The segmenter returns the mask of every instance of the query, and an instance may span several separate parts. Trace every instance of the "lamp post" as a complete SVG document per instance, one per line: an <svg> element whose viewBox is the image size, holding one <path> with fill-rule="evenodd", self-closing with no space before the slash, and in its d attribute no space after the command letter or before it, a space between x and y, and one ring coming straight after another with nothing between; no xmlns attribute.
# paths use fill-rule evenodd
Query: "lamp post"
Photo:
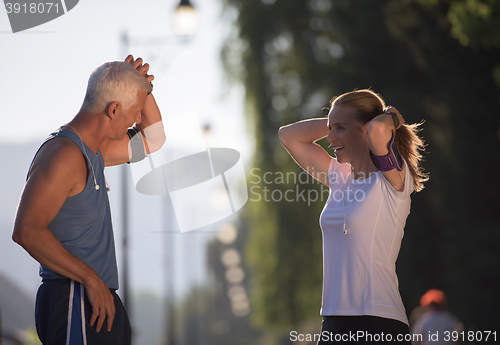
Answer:
<svg viewBox="0 0 500 345"><path fill-rule="evenodd" d="M129 263L128 259L129 255L128 241L129 235L128 212L129 208L128 203L128 168L126 163L121 168L121 179L122 185L121 206L122 210L121 214L122 230L122 298L125 309L126 309L130 315L129 293ZM129 49L129 39L127 33L123 32L121 38L122 56L127 56Z"/></svg>
<svg viewBox="0 0 500 345"><path fill-rule="evenodd" d="M130 315L129 290L129 214L128 187L128 166L123 164L121 173L122 201L121 205L122 237L122 294L123 303ZM200 16L198 12L189 0L180 0L173 14L173 28L175 33L178 37L187 38L193 36L198 30L200 20ZM173 322L172 314L173 310L173 301L169 304L168 311L167 331L168 329L167 339L169 345L174 345ZM121 36L121 56L128 56L130 47L134 45L127 32L123 32ZM170 37L157 38L152 37L141 40L141 44L153 46L156 45L168 45ZM169 261L167 266L171 266L171 271L170 273L173 277L174 269L174 258L169 250ZM166 211L167 218L165 226L168 227L174 213ZM169 283L170 291L173 291L173 285ZM170 204L169 199L165 204Z"/></svg>

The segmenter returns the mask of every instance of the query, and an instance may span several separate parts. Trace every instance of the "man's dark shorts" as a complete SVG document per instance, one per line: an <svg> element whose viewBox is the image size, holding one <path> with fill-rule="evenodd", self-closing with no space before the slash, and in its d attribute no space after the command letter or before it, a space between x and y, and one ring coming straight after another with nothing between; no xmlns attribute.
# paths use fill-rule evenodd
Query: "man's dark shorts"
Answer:
<svg viewBox="0 0 500 345"><path fill-rule="evenodd" d="M95 329L97 322L90 327L90 320L92 313L92 308L84 287L80 283L67 279L45 279L38 290L35 309L35 319L38 336L44 345L85 345L131 345L131 328L127 313L119 297L113 289L109 289L114 297L116 310L111 333L106 330L106 319L99 333Z"/></svg>

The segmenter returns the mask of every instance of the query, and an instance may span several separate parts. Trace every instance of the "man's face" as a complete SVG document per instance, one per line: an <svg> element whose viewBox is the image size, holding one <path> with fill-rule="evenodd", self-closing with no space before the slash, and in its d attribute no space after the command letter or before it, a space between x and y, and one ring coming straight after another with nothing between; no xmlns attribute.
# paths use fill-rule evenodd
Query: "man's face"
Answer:
<svg viewBox="0 0 500 345"><path fill-rule="evenodd" d="M141 123L141 111L143 110L147 97L147 92L144 90L140 90L137 96L135 101L128 109L124 109L120 115L120 119L117 130L117 140L122 140L125 136L127 132L128 128L132 127L136 122L137 124Z"/></svg>

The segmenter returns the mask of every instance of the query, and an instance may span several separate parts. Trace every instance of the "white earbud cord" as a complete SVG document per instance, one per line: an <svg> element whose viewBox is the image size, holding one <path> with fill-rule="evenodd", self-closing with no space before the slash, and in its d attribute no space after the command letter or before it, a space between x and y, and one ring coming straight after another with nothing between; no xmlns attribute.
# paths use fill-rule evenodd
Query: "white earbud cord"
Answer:
<svg viewBox="0 0 500 345"><path fill-rule="evenodd" d="M86 150L85 145L81 137L76 129L70 125L65 125L65 127L70 127L76 133L79 138L82 144L83 150L88 162L89 162L92 172L94 181L95 189L95 190L99 190L100 188L101 187L97 184L94 170L93 166L87 154ZM103 174L105 179L106 187L106 188L109 193L110 189L110 188L106 178L104 174Z"/></svg>
<svg viewBox="0 0 500 345"><path fill-rule="evenodd" d="M350 174L348 178L341 188L343 205L346 209L345 209L343 217L343 232L346 236L348 232L346 228L346 215L348 208L353 201L354 201L359 190L354 192L353 200L351 200L346 206L346 204L345 200L348 188L349 181L351 180L351 176ZM344 189L345 186L345 191Z"/></svg>

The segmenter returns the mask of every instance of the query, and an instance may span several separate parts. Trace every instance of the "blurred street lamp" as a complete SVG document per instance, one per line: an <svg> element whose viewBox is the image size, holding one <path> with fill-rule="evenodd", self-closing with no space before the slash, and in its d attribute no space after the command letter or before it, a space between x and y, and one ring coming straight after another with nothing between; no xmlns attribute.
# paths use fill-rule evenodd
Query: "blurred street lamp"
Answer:
<svg viewBox="0 0 500 345"><path fill-rule="evenodd" d="M123 286L122 290L123 300L126 309L130 310L129 291L129 250L128 246L129 234L129 220L128 181L128 166L123 164L121 173L122 181L122 245L122 276ZM173 14L173 28L176 35L183 38L187 38L194 35L198 30L200 21L198 12L189 0L180 0ZM172 241L168 241L167 256L167 271L169 269L172 278L168 280L167 289L171 294L166 293L167 305L167 340L170 345L174 345L176 343L175 339L173 314L174 294L173 280L174 274L174 264L173 245ZM163 46L172 45L171 41L172 37L149 37L140 39L141 45L158 46ZM126 31L121 34L121 55L125 56L130 53L129 48L134 45ZM167 195L165 199L167 212L165 212L166 223L165 227L171 227L173 217L175 217L172 211L167 211L171 208L171 203Z"/></svg>
<svg viewBox="0 0 500 345"><path fill-rule="evenodd" d="M199 27L200 20L199 19L199 14L195 7L191 4L189 0L181 0L178 5L173 15L173 24L175 33L180 36L189 36L194 35L197 31Z"/></svg>

